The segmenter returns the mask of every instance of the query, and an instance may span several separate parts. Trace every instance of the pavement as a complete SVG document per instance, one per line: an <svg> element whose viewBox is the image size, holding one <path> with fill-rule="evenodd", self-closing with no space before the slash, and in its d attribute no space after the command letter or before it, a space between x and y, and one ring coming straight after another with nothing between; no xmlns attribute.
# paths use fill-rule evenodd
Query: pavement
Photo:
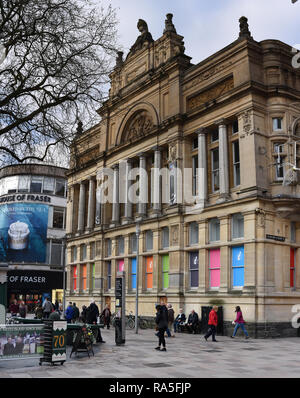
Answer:
<svg viewBox="0 0 300 398"><path fill-rule="evenodd" d="M175 338L167 338L167 352L155 351L158 340L153 329L141 330L136 334L134 330L126 330L126 343L121 346L116 346L114 328L102 330L102 336L106 343L102 344L98 343L94 347L94 356L89 357L84 351L70 357L71 346L67 351L67 360L63 365L57 364L53 365L45 363L39 365L39 359L0 361L0 378L96 378L222 378L300 378L300 363L299 359L300 343L300 338L264 339L253 339L245 340L242 335L234 339L224 336L217 336L218 342L205 341L202 335L178 333Z"/></svg>

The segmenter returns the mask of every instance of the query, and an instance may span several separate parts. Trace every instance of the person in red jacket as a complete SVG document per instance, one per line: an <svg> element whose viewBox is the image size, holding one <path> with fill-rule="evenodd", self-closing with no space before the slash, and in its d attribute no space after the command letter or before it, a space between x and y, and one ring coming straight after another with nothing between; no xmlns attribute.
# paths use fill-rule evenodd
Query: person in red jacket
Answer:
<svg viewBox="0 0 300 398"><path fill-rule="evenodd" d="M218 318L217 314L218 308L217 306L213 306L213 307L209 314L209 319L208 323L209 327L207 332L205 336L204 337L207 342L208 336L209 338L212 334L212 340L213 342L217 342L216 338L215 337L216 333L216 329L218 322Z"/></svg>

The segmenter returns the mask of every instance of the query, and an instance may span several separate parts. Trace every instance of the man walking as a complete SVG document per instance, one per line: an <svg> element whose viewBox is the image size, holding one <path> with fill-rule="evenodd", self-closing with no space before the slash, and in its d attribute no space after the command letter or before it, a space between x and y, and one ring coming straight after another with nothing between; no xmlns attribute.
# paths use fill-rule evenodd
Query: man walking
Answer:
<svg viewBox="0 0 300 398"><path fill-rule="evenodd" d="M71 323L73 318L74 306L73 308L72 302L69 302L69 304L67 308L65 313L65 317L67 321L67 323Z"/></svg>
<svg viewBox="0 0 300 398"><path fill-rule="evenodd" d="M101 315L103 318L104 324L104 328L106 325L108 330L110 328L110 324L111 312L109 308L109 304L108 306L107 304Z"/></svg>
<svg viewBox="0 0 300 398"><path fill-rule="evenodd" d="M48 296L44 302L43 307L43 312L44 318L48 319L51 312L52 312L53 308L53 306L49 298Z"/></svg>
<svg viewBox="0 0 300 398"><path fill-rule="evenodd" d="M156 305L156 312L157 310L155 322L157 326L159 342L158 346L154 349L161 351L166 351L166 344L164 336L164 334L168 326L168 314L164 305ZM161 346L163 347L161 350Z"/></svg>
<svg viewBox="0 0 300 398"><path fill-rule="evenodd" d="M213 342L217 342L216 338L215 337L216 333L216 329L218 322L218 318L217 314L218 308L217 306L213 306L213 309L210 311L209 316L209 320L208 322L209 328L205 336L204 337L207 342L208 336L209 338L212 334L212 340Z"/></svg>
<svg viewBox="0 0 300 398"><path fill-rule="evenodd" d="M168 327L166 331L168 337L175 337L175 334L171 335L171 332L174 321L174 311L171 304L168 304L167 309L168 307Z"/></svg>
<svg viewBox="0 0 300 398"><path fill-rule="evenodd" d="M80 314L79 309L76 305L75 301L74 303L73 301L73 312L72 323L74 323L78 322Z"/></svg>

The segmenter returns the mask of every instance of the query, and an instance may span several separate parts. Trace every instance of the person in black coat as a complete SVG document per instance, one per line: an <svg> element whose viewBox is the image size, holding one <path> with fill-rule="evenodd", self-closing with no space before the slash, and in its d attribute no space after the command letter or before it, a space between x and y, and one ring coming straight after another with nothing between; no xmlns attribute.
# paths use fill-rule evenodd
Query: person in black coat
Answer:
<svg viewBox="0 0 300 398"><path fill-rule="evenodd" d="M198 326L199 322L199 318L197 313L193 310L192 310L189 316L188 320L187 325L186 325L189 332L189 333L193 333L196 334L196 330Z"/></svg>
<svg viewBox="0 0 300 398"><path fill-rule="evenodd" d="M108 330L110 328L110 324L111 312L108 305L107 304L105 308L102 312L101 317L103 317L104 325L105 327L106 325Z"/></svg>
<svg viewBox="0 0 300 398"><path fill-rule="evenodd" d="M87 308L84 304L82 307L82 311L80 315L80 321L84 323L88 322L87 321Z"/></svg>
<svg viewBox="0 0 300 398"><path fill-rule="evenodd" d="M88 324L97 324L97 318L99 315L99 309L95 302L95 301L96 300L92 301L90 305L87 309L86 312L86 320ZM99 327L98 330L96 341L101 343L105 343L105 342L102 338L102 337L100 329Z"/></svg>
<svg viewBox="0 0 300 398"><path fill-rule="evenodd" d="M167 309L165 305L156 305L156 311L157 311L155 320L157 327L158 331L159 343L159 345L154 349L162 351L166 351L166 345L165 341L164 334L168 327L168 313ZM161 346L162 344L163 348L161 350Z"/></svg>

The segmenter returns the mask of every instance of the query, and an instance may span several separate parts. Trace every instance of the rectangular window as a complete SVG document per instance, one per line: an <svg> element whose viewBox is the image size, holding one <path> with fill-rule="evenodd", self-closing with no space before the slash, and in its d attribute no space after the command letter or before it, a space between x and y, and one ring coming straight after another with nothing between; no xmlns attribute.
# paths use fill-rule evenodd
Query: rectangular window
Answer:
<svg viewBox="0 0 300 398"><path fill-rule="evenodd" d="M220 221L218 218L214 218L209 221L209 236L210 242L219 241L220 239Z"/></svg>
<svg viewBox="0 0 300 398"><path fill-rule="evenodd" d="M194 150L198 148L198 137L194 138L193 137L192 146L192 150Z"/></svg>
<svg viewBox="0 0 300 398"><path fill-rule="evenodd" d="M234 186L236 186L240 185L240 158L239 145L239 141L234 141L232 145L233 147L233 170L234 182Z"/></svg>
<svg viewBox="0 0 300 398"><path fill-rule="evenodd" d="M199 284L199 256L198 252L192 252L189 254L190 258L189 264L190 272L190 287L193 288L197 288Z"/></svg>
<svg viewBox="0 0 300 398"><path fill-rule="evenodd" d="M44 193L49 194L53 194L54 190L54 186L55 180L53 177L44 177L43 192Z"/></svg>
<svg viewBox="0 0 300 398"><path fill-rule="evenodd" d="M211 142L215 142L219 141L219 130L218 129L214 130L211 134Z"/></svg>
<svg viewBox="0 0 300 398"><path fill-rule="evenodd" d="M162 258L162 285L163 289L167 289L169 286L169 255L163 255Z"/></svg>
<svg viewBox="0 0 300 398"><path fill-rule="evenodd" d="M153 250L153 232L151 230L147 230L149 231L146 231L145 236L145 247L146 251L150 251Z"/></svg>
<svg viewBox="0 0 300 398"><path fill-rule="evenodd" d="M189 244L191 245L198 244L198 224L197 222L193 222L189 224Z"/></svg>
<svg viewBox="0 0 300 398"><path fill-rule="evenodd" d="M11 176L13 177L8 177L6 178L6 182L7 192L8 194L15 193L17 192L18 184L18 176Z"/></svg>
<svg viewBox="0 0 300 398"><path fill-rule="evenodd" d="M73 284L72 282L73 290L74 292L77 288L77 266L73 266L72 269L72 276Z"/></svg>
<svg viewBox="0 0 300 398"><path fill-rule="evenodd" d="M53 228L62 229L66 228L65 227L64 222L65 224L65 210L64 208L60 208L54 207L53 212Z"/></svg>
<svg viewBox="0 0 300 398"><path fill-rule="evenodd" d="M219 178L219 148L217 148L211 151L212 173L212 192L216 192L219 191L220 187Z"/></svg>
<svg viewBox="0 0 300 398"><path fill-rule="evenodd" d="M95 288L95 264L91 264L91 286L94 291Z"/></svg>
<svg viewBox="0 0 300 398"><path fill-rule="evenodd" d="M209 250L209 274L210 288L216 288L220 287L220 266L221 268L220 261L220 249L212 249L214 250Z"/></svg>
<svg viewBox="0 0 300 398"><path fill-rule="evenodd" d="M296 249L292 248L290 250L290 287L293 288L295 287L295 259Z"/></svg>
<svg viewBox="0 0 300 398"><path fill-rule="evenodd" d="M232 215L232 239L244 238L244 217L241 213L237 213L237 214Z"/></svg>
<svg viewBox="0 0 300 398"><path fill-rule="evenodd" d="M296 242L296 224L295 222L291 222L291 233L290 231L291 235L291 242Z"/></svg>
<svg viewBox="0 0 300 398"><path fill-rule="evenodd" d="M80 253L80 261L82 261L86 259L87 258L87 254L86 245L81 245L80 250L81 248Z"/></svg>
<svg viewBox="0 0 300 398"><path fill-rule="evenodd" d="M197 196L198 192L198 157L197 155L192 157L192 194L193 196Z"/></svg>
<svg viewBox="0 0 300 398"><path fill-rule="evenodd" d="M86 265L82 265L81 268L81 280L82 284L81 285L81 289L82 291L86 291L87 289L87 267Z"/></svg>
<svg viewBox="0 0 300 398"><path fill-rule="evenodd" d="M150 257L146 257L146 288L148 289L152 289L153 287L153 258L152 256Z"/></svg>
<svg viewBox="0 0 300 398"><path fill-rule="evenodd" d="M131 253L136 253L137 251L137 236L134 232L133 235L132 233L130 237L131 241Z"/></svg>
<svg viewBox="0 0 300 398"><path fill-rule="evenodd" d="M120 255L124 254L124 237L118 237L118 255Z"/></svg>
<svg viewBox="0 0 300 398"><path fill-rule="evenodd" d="M91 242L90 245L90 259L94 259L95 257L95 242Z"/></svg>
<svg viewBox="0 0 300 398"><path fill-rule="evenodd" d="M283 130L282 129L282 124L283 118L274 118L272 119L273 123L273 131Z"/></svg>
<svg viewBox="0 0 300 398"><path fill-rule="evenodd" d="M107 262L107 290L110 290L111 288L112 275L111 262L109 262L111 261Z"/></svg>
<svg viewBox="0 0 300 398"><path fill-rule="evenodd" d="M30 185L30 181L31 177L29 176L25 176L21 175L23 176L19 176L18 191L18 192L22 193L24 192L28 192L29 190Z"/></svg>
<svg viewBox="0 0 300 398"><path fill-rule="evenodd" d="M232 284L233 288L243 287L244 285L244 246L240 246L236 247L232 247Z"/></svg>
<svg viewBox="0 0 300 398"><path fill-rule="evenodd" d="M136 289L136 284L137 264L137 260L136 258L132 258L131 261L131 287L132 289Z"/></svg>
<svg viewBox="0 0 300 398"><path fill-rule="evenodd" d="M162 248L164 249L169 247L169 229L168 227L164 227L162 230Z"/></svg>
<svg viewBox="0 0 300 398"><path fill-rule="evenodd" d="M55 190L55 195L63 197L65 197L65 184L66 186L65 180L60 179L56 179Z"/></svg>
<svg viewBox="0 0 300 398"><path fill-rule="evenodd" d="M238 120L235 120L232 125L232 134L235 134L239 132L239 129Z"/></svg>
<svg viewBox="0 0 300 398"><path fill-rule="evenodd" d="M30 192L35 193L40 193L42 192L43 178L41 177L33 177L33 175L31 179Z"/></svg>
<svg viewBox="0 0 300 398"><path fill-rule="evenodd" d="M76 262L77 260L77 246L73 246L72 251L72 262Z"/></svg>
<svg viewBox="0 0 300 398"><path fill-rule="evenodd" d="M284 161L285 155L281 155L284 151L284 144L282 143L274 143L275 163L275 177L276 181L282 181L284 177Z"/></svg>
<svg viewBox="0 0 300 398"><path fill-rule="evenodd" d="M107 239L106 242L106 247L107 257L110 257L112 253L112 246L111 239Z"/></svg>

